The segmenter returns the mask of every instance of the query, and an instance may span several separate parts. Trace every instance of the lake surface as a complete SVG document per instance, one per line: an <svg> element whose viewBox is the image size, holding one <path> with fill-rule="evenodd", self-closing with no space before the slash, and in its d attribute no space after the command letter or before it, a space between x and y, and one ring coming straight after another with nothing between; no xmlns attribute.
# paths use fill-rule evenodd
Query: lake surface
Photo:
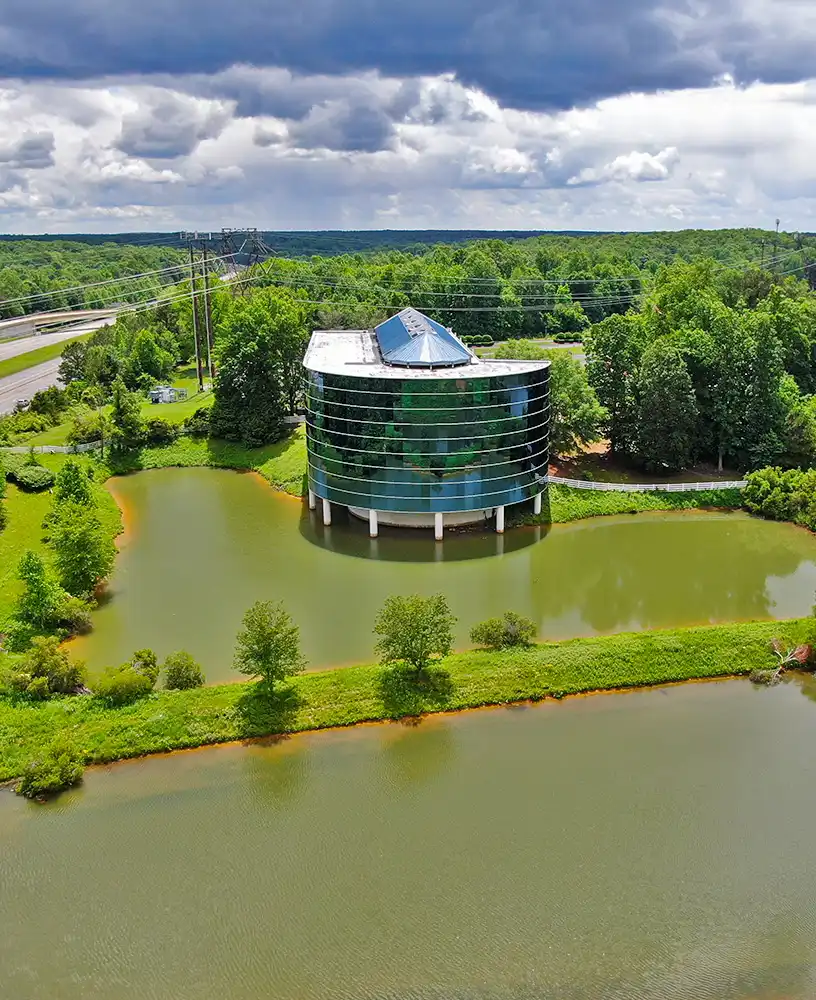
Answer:
<svg viewBox="0 0 816 1000"><path fill-rule="evenodd" d="M728 681L429 719L414 728L398 724L292 738L276 745L233 746L90 770L82 787L43 807L0 793L0 963L3 996L15 1000L424 1000L811 1000L816 994L816 753L816 708L799 681L757 691L746 681Z"/></svg>
<svg viewBox="0 0 816 1000"><path fill-rule="evenodd" d="M255 600L282 600L301 628L304 651L313 668L370 660L374 617L388 595L444 592L459 620L458 646L466 647L469 628L482 619L511 609L532 617L546 639L734 620L807 615L816 594L816 538L799 528L738 515L692 512L600 518L551 528L514 528L505 535L450 532L439 546L429 532L385 530L377 540L369 539L367 525L338 511L329 529L299 501L275 492L259 476L211 469L164 469L113 480L111 488L124 511L127 530L110 586L110 599L94 616L94 632L73 645L93 670L126 660L137 647L152 646L161 656L184 647L202 662L208 681L230 679L234 640L243 613Z"/></svg>

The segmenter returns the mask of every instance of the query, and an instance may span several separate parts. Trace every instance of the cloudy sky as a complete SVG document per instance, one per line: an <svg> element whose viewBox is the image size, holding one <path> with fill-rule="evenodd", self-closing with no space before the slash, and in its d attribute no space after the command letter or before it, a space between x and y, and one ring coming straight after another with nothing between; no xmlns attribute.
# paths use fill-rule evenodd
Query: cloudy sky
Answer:
<svg viewBox="0 0 816 1000"><path fill-rule="evenodd" d="M778 216L786 230L816 230L816 2L810 0L338 0L0 0L0 232L106 231L254 226L271 229L380 228L645 229L757 225L770 228Z"/></svg>

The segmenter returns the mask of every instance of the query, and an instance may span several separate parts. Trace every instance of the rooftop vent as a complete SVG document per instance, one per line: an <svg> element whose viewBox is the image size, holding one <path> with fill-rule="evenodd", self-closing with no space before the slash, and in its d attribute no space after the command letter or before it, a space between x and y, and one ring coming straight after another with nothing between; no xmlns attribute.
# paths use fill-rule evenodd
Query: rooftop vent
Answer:
<svg viewBox="0 0 816 1000"><path fill-rule="evenodd" d="M388 365L423 368L452 367L470 363L474 355L452 332L415 309L407 308L375 328L375 333L384 362Z"/></svg>

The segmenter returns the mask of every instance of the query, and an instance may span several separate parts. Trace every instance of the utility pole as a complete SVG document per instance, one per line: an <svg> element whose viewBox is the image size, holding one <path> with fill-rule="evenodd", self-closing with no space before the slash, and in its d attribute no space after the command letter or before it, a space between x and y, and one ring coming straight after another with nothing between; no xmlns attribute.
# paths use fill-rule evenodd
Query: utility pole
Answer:
<svg viewBox="0 0 816 1000"><path fill-rule="evenodd" d="M205 243L203 248L202 257L202 267L204 278L204 309L205 329L207 345L207 354L208 370L211 383L214 379L214 347L213 338L209 278L209 250Z"/></svg>
<svg viewBox="0 0 816 1000"><path fill-rule="evenodd" d="M779 232L780 220L776 218L776 228L774 240L774 269L776 269L777 250L778 244Z"/></svg>
<svg viewBox="0 0 816 1000"><path fill-rule="evenodd" d="M198 293L196 279L196 266L194 250L192 244L190 244L190 273L191 295L192 317L196 363L197 378L200 392L203 391L203 379L201 357L201 352L197 298Z"/></svg>

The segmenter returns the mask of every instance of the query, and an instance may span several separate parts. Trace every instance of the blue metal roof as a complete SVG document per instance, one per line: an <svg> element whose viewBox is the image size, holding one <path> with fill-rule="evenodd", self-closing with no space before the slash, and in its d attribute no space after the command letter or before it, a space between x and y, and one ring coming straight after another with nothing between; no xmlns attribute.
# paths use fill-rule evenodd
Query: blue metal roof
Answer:
<svg viewBox="0 0 816 1000"><path fill-rule="evenodd" d="M377 326L375 332L383 360L386 364L408 367L445 367L469 364L474 354L450 331L414 308L406 308L397 315Z"/></svg>

